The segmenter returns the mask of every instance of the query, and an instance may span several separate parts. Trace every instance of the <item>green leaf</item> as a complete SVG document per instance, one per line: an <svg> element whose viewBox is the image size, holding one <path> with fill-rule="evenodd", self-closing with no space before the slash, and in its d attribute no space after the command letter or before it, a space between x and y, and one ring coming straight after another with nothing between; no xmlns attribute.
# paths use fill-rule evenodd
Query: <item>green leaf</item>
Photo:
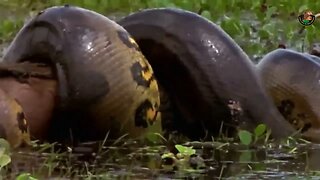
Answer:
<svg viewBox="0 0 320 180"><path fill-rule="evenodd" d="M0 147L4 148L5 149L5 153L8 153L10 150L10 146L9 142L2 138L0 138Z"/></svg>
<svg viewBox="0 0 320 180"><path fill-rule="evenodd" d="M212 19L211 13L208 11L206 10L202 12L201 15L202 16L210 20Z"/></svg>
<svg viewBox="0 0 320 180"><path fill-rule="evenodd" d="M175 147L179 152L180 153L184 155L190 156L196 153L196 151L191 147L189 147L181 145L175 145Z"/></svg>
<svg viewBox="0 0 320 180"><path fill-rule="evenodd" d="M299 13L303 13L305 11L309 9L307 4L305 4L301 6L298 11Z"/></svg>
<svg viewBox="0 0 320 180"><path fill-rule="evenodd" d="M252 4L250 9L253 10L258 9L255 11L260 11L261 5L262 5L261 1L255 0L257 1L253 1L251 2Z"/></svg>
<svg viewBox="0 0 320 180"><path fill-rule="evenodd" d="M271 34L270 32L264 29L260 29L258 32L259 37L262 39L269 39L269 38Z"/></svg>
<svg viewBox="0 0 320 180"><path fill-rule="evenodd" d="M0 168L1 168L7 165L11 162L11 160L10 156L9 156L5 154L3 154L0 158Z"/></svg>
<svg viewBox="0 0 320 180"><path fill-rule="evenodd" d="M241 154L239 158L239 162L241 163L242 162L252 162L252 151L244 151L242 152L241 153Z"/></svg>
<svg viewBox="0 0 320 180"><path fill-rule="evenodd" d="M16 180L37 180L37 178L33 177L32 177L30 173L24 173L20 174L17 178L16 176Z"/></svg>
<svg viewBox="0 0 320 180"><path fill-rule="evenodd" d="M168 158L175 158L175 155L173 153L169 152L168 153L164 153L161 157L161 159Z"/></svg>
<svg viewBox="0 0 320 180"><path fill-rule="evenodd" d="M247 145L251 144L252 140L252 133L249 132L245 130L240 130L238 133L238 135L242 144Z"/></svg>
<svg viewBox="0 0 320 180"><path fill-rule="evenodd" d="M207 4L207 0L200 0L200 3L203 4Z"/></svg>
<svg viewBox="0 0 320 180"><path fill-rule="evenodd" d="M273 14L277 11L277 7L273 6L269 8L267 9L269 10L267 10L265 19L268 20L270 19Z"/></svg>
<svg viewBox="0 0 320 180"><path fill-rule="evenodd" d="M264 124L260 124L255 128L254 132L256 137L260 137L262 135L266 132L266 125Z"/></svg>
<svg viewBox="0 0 320 180"><path fill-rule="evenodd" d="M306 34L305 39L307 44L312 44L314 39L315 39L315 34L317 30L314 25L312 25L307 27L306 28Z"/></svg>
<svg viewBox="0 0 320 180"><path fill-rule="evenodd" d="M154 133L150 133L146 134L146 139L149 141L153 143L157 143L160 142L160 138L158 134Z"/></svg>
<svg viewBox="0 0 320 180"><path fill-rule="evenodd" d="M230 36L234 38L240 34L242 33L241 24L240 24L238 19L234 18L232 18L225 16L224 20L221 22L221 26L223 30L227 32Z"/></svg>
<svg viewBox="0 0 320 180"><path fill-rule="evenodd" d="M0 147L0 157L5 154L6 149L4 147Z"/></svg>

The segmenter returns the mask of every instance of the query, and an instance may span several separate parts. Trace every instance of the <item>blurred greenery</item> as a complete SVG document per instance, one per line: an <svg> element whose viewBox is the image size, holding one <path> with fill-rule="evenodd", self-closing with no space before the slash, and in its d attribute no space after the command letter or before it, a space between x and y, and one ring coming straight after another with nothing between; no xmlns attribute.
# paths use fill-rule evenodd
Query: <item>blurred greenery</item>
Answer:
<svg viewBox="0 0 320 180"><path fill-rule="evenodd" d="M249 0L245 1L235 0L143 0L0 0L0 42L9 42L14 36L17 31L22 27L23 23L37 12L44 8L56 5L62 5L67 4L79 6L93 10L105 15L113 19L121 17L131 12L137 11L141 9L160 7L177 7L195 12L207 18L221 26L244 50L253 59L258 59L263 55L281 45L300 51L307 51L311 44L315 42L319 42L320 26L320 22L316 21L312 26L307 27L303 30L296 17L306 10L310 10L315 13L320 12L320 1L300 0Z"/></svg>

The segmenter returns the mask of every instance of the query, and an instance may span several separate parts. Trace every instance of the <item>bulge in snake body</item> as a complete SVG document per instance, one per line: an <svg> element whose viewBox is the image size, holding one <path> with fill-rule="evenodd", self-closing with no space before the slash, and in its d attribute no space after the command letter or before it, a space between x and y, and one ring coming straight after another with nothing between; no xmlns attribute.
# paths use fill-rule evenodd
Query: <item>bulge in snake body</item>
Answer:
<svg viewBox="0 0 320 180"><path fill-rule="evenodd" d="M30 143L29 126L25 117L24 114L23 110L19 103L13 98L9 96L6 92L1 89L0 90L0 110L1 108L0 115L0 137L6 139L10 144L13 148L21 146Z"/></svg>
<svg viewBox="0 0 320 180"><path fill-rule="evenodd" d="M60 106L55 111L50 132L50 139L66 139L71 129L73 136L81 140L95 140L104 138L109 133L109 138L116 138L126 134L132 137L136 137L148 132L151 126L157 132L161 132L161 115L158 109L160 104L158 86L151 67L142 54L138 50L137 45L125 30L114 22L95 12L80 8L68 6L69 7L54 7L46 9L24 26L17 35L4 56L4 62L10 62L15 63L37 58L43 62L56 68L59 87L58 94ZM148 127L142 126L136 121L147 121ZM152 106L142 106L146 101ZM132 70L134 66L141 67ZM145 80L146 84L140 84ZM135 119L137 117L144 119Z"/></svg>

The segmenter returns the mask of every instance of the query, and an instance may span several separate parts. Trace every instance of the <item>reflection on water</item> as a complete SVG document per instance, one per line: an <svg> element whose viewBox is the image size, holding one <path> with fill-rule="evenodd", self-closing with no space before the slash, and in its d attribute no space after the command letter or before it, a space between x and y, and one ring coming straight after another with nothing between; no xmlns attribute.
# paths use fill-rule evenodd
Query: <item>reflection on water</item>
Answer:
<svg viewBox="0 0 320 180"><path fill-rule="evenodd" d="M173 160L160 158L164 153L168 153L168 147L164 145L150 146L144 146L134 141L123 143L120 145L101 148L98 143L91 143L85 144L73 149L73 153L69 152L61 153L52 153L49 148L46 152L36 153L35 149L32 151L22 151L14 153L10 172L8 169L6 174L14 175L15 172L32 172L43 177L47 176L82 177L130 178L139 179L162 178L160 179L183 178L199 178L204 179L208 178L245 179L298 179L315 178L320 172L320 146L313 144L292 144L289 146L272 144L249 147L241 145L227 143L223 145L216 143L209 142L205 143L188 143L196 149L196 154L186 161L179 164Z"/></svg>

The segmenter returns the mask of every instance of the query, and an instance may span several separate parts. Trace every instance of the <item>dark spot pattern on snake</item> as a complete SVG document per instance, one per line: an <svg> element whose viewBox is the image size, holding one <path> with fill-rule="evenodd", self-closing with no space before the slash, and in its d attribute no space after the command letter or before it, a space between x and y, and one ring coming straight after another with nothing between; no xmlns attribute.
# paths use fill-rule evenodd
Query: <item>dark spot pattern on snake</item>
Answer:
<svg viewBox="0 0 320 180"><path fill-rule="evenodd" d="M17 114L17 118L18 126L22 133L27 133L28 131L28 125L25 119L25 116L23 112L18 112Z"/></svg>
<svg viewBox="0 0 320 180"><path fill-rule="evenodd" d="M154 109L150 101L149 100L145 100L144 102L140 104L136 111L135 116L135 126L140 127L147 128L149 123L151 126L155 117L148 117L148 111ZM156 117L156 114L155 115Z"/></svg>
<svg viewBox="0 0 320 180"><path fill-rule="evenodd" d="M131 68L131 72L134 80L136 81L139 86L142 86L148 88L150 87L150 85L155 79L154 75L152 74L151 77L147 77L143 74L148 73L152 73L150 69L149 70L148 66L142 67L142 65L138 62L137 62L133 64Z"/></svg>
<svg viewBox="0 0 320 180"><path fill-rule="evenodd" d="M135 50L140 51L139 47L131 37L130 39L130 36L124 31L118 31L117 34L118 32L118 36L121 41L129 48L134 48Z"/></svg>

